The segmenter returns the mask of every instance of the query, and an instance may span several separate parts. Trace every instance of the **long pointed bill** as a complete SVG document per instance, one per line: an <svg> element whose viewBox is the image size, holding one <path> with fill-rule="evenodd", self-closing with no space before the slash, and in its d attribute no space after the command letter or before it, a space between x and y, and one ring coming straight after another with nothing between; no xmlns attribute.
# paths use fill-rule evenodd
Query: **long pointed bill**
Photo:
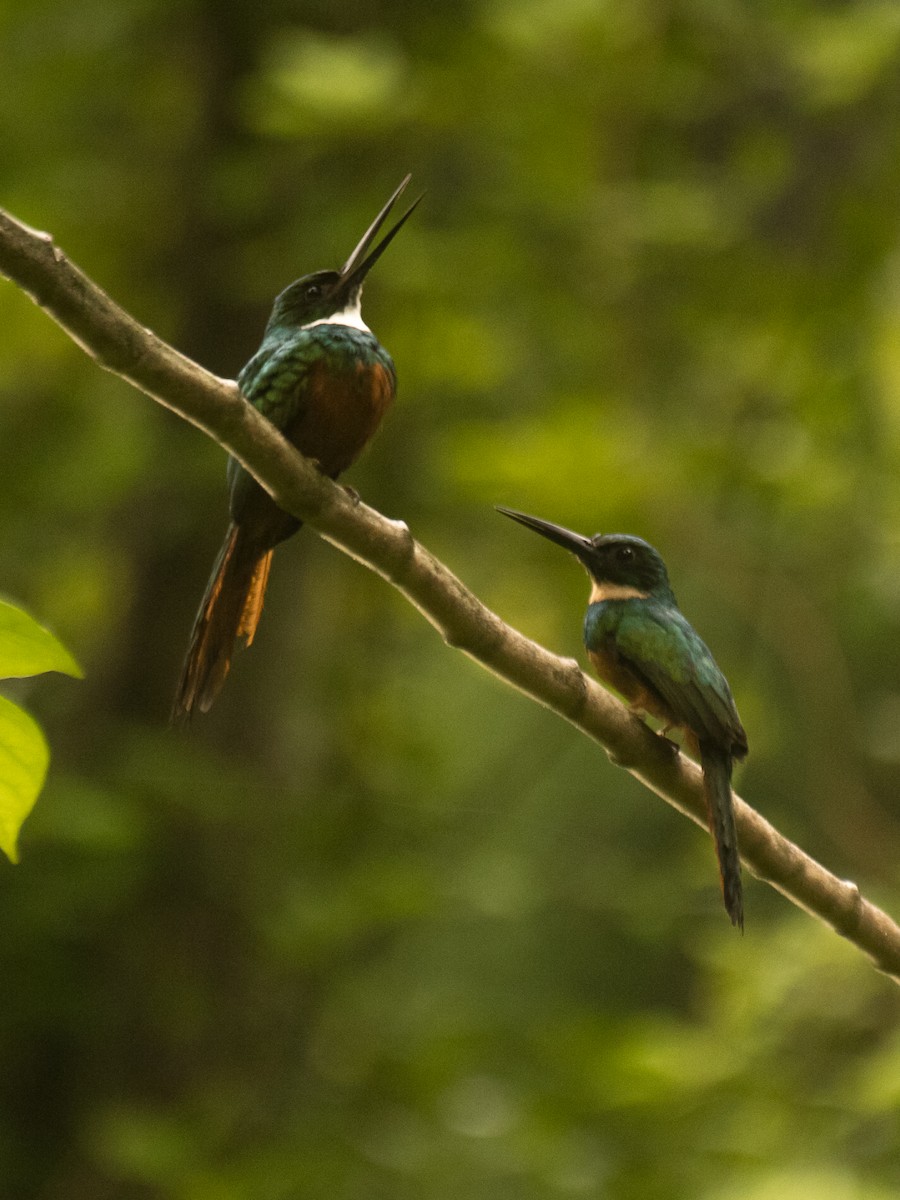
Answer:
<svg viewBox="0 0 900 1200"><path fill-rule="evenodd" d="M367 253L396 201L406 188L411 178L409 173L397 188L365 233L342 268L337 287L350 293L361 284L369 271L402 227L422 199L421 194L407 210L393 228L371 252Z"/></svg>
<svg viewBox="0 0 900 1200"><path fill-rule="evenodd" d="M563 527L524 513L495 505L497 511L559 545L571 552L586 566L596 552L590 539Z"/></svg>

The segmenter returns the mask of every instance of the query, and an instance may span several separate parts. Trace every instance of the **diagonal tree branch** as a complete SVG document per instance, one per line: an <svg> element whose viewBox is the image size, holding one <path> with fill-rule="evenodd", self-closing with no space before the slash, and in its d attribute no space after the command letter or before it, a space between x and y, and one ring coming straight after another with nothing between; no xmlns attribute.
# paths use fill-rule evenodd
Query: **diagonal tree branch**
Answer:
<svg viewBox="0 0 900 1200"><path fill-rule="evenodd" d="M441 634L446 641L601 744L612 761L705 829L706 817L699 767L680 755L584 673L574 660L559 658L517 632L487 608L452 573L413 538L405 524L385 518L318 473L255 409L244 401L235 384L212 375L135 322L61 252L48 234L32 230L0 209L0 272L31 296L101 367L118 375L205 432L243 463L283 508L312 525L331 542L393 584ZM900 929L884 912L862 897L856 884L838 879L778 832L739 798L735 807L743 860L752 872L857 946L879 969L900 982Z"/></svg>

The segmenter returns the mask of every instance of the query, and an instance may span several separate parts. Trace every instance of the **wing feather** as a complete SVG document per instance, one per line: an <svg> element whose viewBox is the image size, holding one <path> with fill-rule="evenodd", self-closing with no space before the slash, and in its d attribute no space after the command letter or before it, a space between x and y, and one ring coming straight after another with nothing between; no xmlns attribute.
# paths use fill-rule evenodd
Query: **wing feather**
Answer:
<svg viewBox="0 0 900 1200"><path fill-rule="evenodd" d="M728 683L705 644L678 609L643 603L638 611L626 603L612 635L616 652L662 701L676 723L690 729L700 741L724 748L739 758L746 752L746 738Z"/></svg>

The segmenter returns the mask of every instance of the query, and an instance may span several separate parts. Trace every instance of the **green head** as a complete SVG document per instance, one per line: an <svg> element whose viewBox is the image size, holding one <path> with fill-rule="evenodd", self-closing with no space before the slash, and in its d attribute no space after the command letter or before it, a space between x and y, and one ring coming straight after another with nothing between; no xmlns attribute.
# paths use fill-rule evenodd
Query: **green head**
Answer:
<svg viewBox="0 0 900 1200"><path fill-rule="evenodd" d="M411 179L408 174L371 224L340 271L319 271L305 276L293 282L276 298L266 332L297 328L333 320L365 330L360 314L361 291L367 274L405 223L421 200L420 195L376 247L370 248L393 206Z"/></svg>
<svg viewBox="0 0 900 1200"><path fill-rule="evenodd" d="M498 506L498 511L570 551L585 567L593 583L591 601L639 598L652 598L675 602L664 561L656 549L639 537L625 534L597 534L589 538L557 525L517 511Z"/></svg>

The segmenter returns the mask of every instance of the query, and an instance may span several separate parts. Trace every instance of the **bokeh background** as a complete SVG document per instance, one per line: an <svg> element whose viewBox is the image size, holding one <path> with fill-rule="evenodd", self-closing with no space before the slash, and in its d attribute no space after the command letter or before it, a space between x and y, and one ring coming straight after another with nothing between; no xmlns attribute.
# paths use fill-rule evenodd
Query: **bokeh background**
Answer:
<svg viewBox="0 0 900 1200"><path fill-rule="evenodd" d="M900 1190L900 1033L896 989L851 948L761 884L747 880L745 937L727 925L709 842L574 731L447 648L398 594L308 531L279 550L261 631L212 713L185 735L167 729L167 712L190 624L225 525L224 456L212 442L93 364L12 285L0 284L0 587L61 635L86 668L85 682L47 676L16 691L47 729L54 752L48 785L23 833L21 866L0 866L0 1194L22 1200L670 1200L883 1200ZM738 787L778 828L896 914L900 912L900 9L895 4L709 0L472 0L460 4L262 0L4 0L0 9L0 203L59 243L133 315L215 372L232 377L257 346L272 296L299 273L338 265L406 170L428 197L369 280L364 314L398 362L399 401L374 446L347 478L373 506L400 519L506 619L559 653L579 655L586 580L567 556L492 513L503 502L584 530L638 532L664 551L682 604L731 678L752 744Z"/></svg>

